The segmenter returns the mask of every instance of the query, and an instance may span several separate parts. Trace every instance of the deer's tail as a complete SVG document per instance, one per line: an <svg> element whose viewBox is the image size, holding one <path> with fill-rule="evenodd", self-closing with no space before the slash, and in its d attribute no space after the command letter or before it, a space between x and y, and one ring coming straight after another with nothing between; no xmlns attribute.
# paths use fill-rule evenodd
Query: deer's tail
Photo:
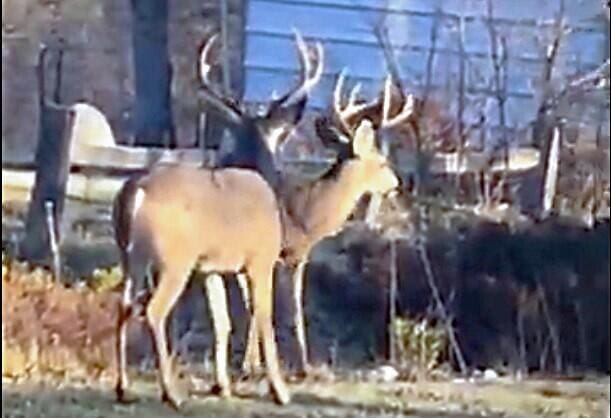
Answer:
<svg viewBox="0 0 611 418"><path fill-rule="evenodd" d="M132 241L132 226L135 214L140 204L143 192L140 188L140 178L131 178L125 182L117 194L113 202L112 213L112 217L115 239L120 251L122 258L126 256Z"/></svg>

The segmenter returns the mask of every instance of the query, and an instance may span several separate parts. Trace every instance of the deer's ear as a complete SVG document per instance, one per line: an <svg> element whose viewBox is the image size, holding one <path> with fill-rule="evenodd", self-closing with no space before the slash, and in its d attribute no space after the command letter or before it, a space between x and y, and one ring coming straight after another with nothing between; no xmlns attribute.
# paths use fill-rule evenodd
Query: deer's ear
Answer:
<svg viewBox="0 0 611 418"><path fill-rule="evenodd" d="M355 132L353 142L353 146L354 154L362 158L364 158L370 155L375 153L375 131L372 122L367 119L363 119L360 123Z"/></svg>
<svg viewBox="0 0 611 418"><path fill-rule="evenodd" d="M348 138L334 126L330 122L329 118L322 116L315 119L315 131L325 148L333 150L337 153L337 157L338 161L343 161L354 157L354 152L352 144L349 138Z"/></svg>

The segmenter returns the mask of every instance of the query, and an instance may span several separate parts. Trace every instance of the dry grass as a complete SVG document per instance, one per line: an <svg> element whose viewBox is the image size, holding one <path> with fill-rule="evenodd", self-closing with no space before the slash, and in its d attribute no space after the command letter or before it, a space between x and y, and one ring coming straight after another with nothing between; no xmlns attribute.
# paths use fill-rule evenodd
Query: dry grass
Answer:
<svg viewBox="0 0 611 418"><path fill-rule="evenodd" d="M3 382L3 417L103 417L107 418L132 417L180 417L201 416L230 417L320 417L375 416L424 418L441 417L559 417L592 418L603 417L609 401L609 383L555 383L545 382L517 383L501 382L486 384L438 382L432 383L403 383L385 384L361 382L307 383L291 385L294 400L289 406L277 407L267 395L267 386L262 383L236 383L234 392L237 396L226 401L203 393L193 395L179 413L159 402L157 384L152 376L135 379L132 389L138 400L130 404L118 404L114 402L110 382L102 380L91 383L71 380ZM559 392L551 398L540 393L541 388L550 385L557 385Z"/></svg>
<svg viewBox="0 0 611 418"><path fill-rule="evenodd" d="M61 375L98 376L102 374L112 372L114 355L113 328L118 295L111 293L97 293L86 289L78 290L54 284L48 274L41 270L31 272L23 271L23 266L16 266L2 279L2 313L4 333L3 376L20 377L42 374Z"/></svg>

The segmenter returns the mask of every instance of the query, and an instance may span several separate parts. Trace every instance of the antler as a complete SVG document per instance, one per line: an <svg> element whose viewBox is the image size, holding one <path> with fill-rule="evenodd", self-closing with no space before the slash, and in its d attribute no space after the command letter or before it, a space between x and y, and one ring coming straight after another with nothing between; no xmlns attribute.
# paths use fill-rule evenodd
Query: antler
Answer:
<svg viewBox="0 0 611 418"><path fill-rule="evenodd" d="M241 112L234 103L232 103L230 98L226 98L214 85L210 78L210 73L212 69L213 63L210 56L213 48L218 38L218 34L213 34L208 40L201 49L199 63L199 70L201 82L201 86L200 90L209 104L230 122L235 123L240 123L242 118Z"/></svg>
<svg viewBox="0 0 611 418"><path fill-rule="evenodd" d="M282 96L272 102L272 106L289 106L303 99L321 79L324 65L324 52L321 42L316 42L314 46L316 53L316 66L313 65L309 49L301 34L297 29L293 29L296 44L298 51L298 55L302 72L299 84Z"/></svg>
<svg viewBox="0 0 611 418"><path fill-rule="evenodd" d="M385 81L382 112L382 119L380 124L380 128L391 128L404 122L412 116L414 109L414 96L410 94L406 96L403 106L398 114L394 117L390 117L391 101L393 83L392 82L392 76L388 75Z"/></svg>
<svg viewBox="0 0 611 418"><path fill-rule="evenodd" d="M212 67L212 63L208 61L210 61L210 57L211 51L218 38L218 34L213 34L204 45L201 50L200 55L199 66L200 76L203 86L213 91L218 94L213 85L209 77Z"/></svg>
<svg viewBox="0 0 611 418"><path fill-rule="evenodd" d="M344 68L339 75L334 89L333 98L333 108L336 115L344 130L348 133L352 132L355 119L360 119L360 116L369 111L374 106L378 104L377 98L369 102L356 103L361 87L361 83L357 83L350 92L348 99L348 103L344 106L342 103L342 92L343 86L346 76L346 69Z"/></svg>

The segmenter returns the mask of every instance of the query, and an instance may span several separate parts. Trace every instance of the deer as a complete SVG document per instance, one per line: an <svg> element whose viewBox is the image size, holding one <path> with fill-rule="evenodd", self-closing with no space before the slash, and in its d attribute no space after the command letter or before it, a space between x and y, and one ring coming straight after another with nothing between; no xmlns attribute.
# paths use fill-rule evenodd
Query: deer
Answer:
<svg viewBox="0 0 611 418"><path fill-rule="evenodd" d="M273 189L260 174L252 170L237 168L211 169L178 165L154 167L148 174L130 183L119 192L112 212L122 225L120 238L127 251L122 254L122 266L126 279L124 306L129 304L128 297L134 284L143 283L149 267L155 272L157 282L150 300L146 303L145 314L153 338L159 366L159 376L163 400L178 409L182 402L172 381L170 359L167 346L166 323L168 316L188 282L193 269L211 273L240 272L247 278L253 293L253 315L264 344L268 378L276 401L281 404L289 402L290 396L279 370L272 320L273 269L280 253L282 229L277 201ZM215 353L218 391L224 396L230 396L229 380L226 370L228 339L230 328L222 316L217 313L218 304L213 298L210 303L215 333ZM117 382L117 396L122 399L125 381L125 376ZM119 326L126 327L124 315ZM261 243L262 233L267 238ZM117 364L122 365L123 357Z"/></svg>
<svg viewBox="0 0 611 418"><path fill-rule="evenodd" d="M419 142L433 139L438 151L449 151L455 144L456 127L457 123L442 110L440 103L429 97L419 97L412 94L406 95L399 80L395 80L390 74L385 78L384 87L377 96L370 100L362 100L357 97L362 87L360 83L356 84L351 91L350 100L353 105L353 111L342 119L333 114L330 119L321 117L318 121L321 127L331 124L345 135L349 134L358 124L361 119L366 118L371 120L376 130L381 128L384 114L391 115L397 114L410 101L409 106L413 109L410 116L400 120L392 129L392 136L396 139L401 138L402 145L412 149L422 146ZM346 78L345 68L339 75L334 92L334 101L338 100L337 96L341 91ZM432 133L433 138L424 138Z"/></svg>
<svg viewBox="0 0 611 418"><path fill-rule="evenodd" d="M361 86L356 84L348 95L348 103L344 106L342 93L347 71L343 70L337 79L333 94L333 113L331 117L324 117L316 119L316 130L323 143L336 151L337 161L327 174L318 181L306 187L292 189L282 186L278 191L278 199L286 216L282 218L284 238L281 256L284 265L292 276L295 331L300 352L301 375L307 375L310 369L308 357L303 308L304 286L304 272L311 249L321 240L339 232L360 198L367 193L387 194L398 186L399 181L388 160L389 139L403 136L416 143L422 135L422 130L432 129L424 125L431 125L435 136L434 151L435 164L430 168L433 172L446 174L460 172L465 168L448 164L444 152L453 152L452 135L455 129L454 121L445 116L437 104L402 92L390 75L386 77L382 94L370 101L363 101L358 98ZM257 329L250 325L246 353L242 368L246 375L255 373L260 366L261 360ZM522 165L531 167L537 159L528 154ZM240 285L247 308L249 298L247 285ZM385 147L381 153L375 145L376 134ZM477 167L468 163L465 171L476 171ZM516 167L508 170L515 171L521 169ZM413 149L422 144L412 144Z"/></svg>
<svg viewBox="0 0 611 418"><path fill-rule="evenodd" d="M198 167L176 164L155 166L147 174L127 180L114 198L112 215L114 232L124 278L116 329L116 356L117 372L115 390L117 400L124 401L128 385L126 349L127 341L127 322L130 318L144 314L152 334L158 361L162 400L178 410L183 402L173 383L165 326L169 314L188 282L191 271L195 269L208 273L206 287L215 336L215 384L212 390L224 397L232 396L227 369L228 340L231 328L221 275L234 272L253 295L252 314L253 328L262 333L268 379L276 402L283 405L290 401L290 395L280 371L272 322L273 308L273 271L280 254L282 238L281 211L276 199L277 175L270 150L294 129L301 117L309 92L321 77L322 45L316 44L319 65L313 68L308 49L297 31L296 40L302 68L301 80L293 89L271 102L264 114L252 115L217 91L209 81L209 56L217 36L211 37L201 49L200 72L202 83L200 94L211 110L218 113L238 138L238 151L215 167ZM145 288L149 270L155 272L156 283L147 285L155 290L150 298Z"/></svg>
<svg viewBox="0 0 611 418"><path fill-rule="evenodd" d="M413 111L413 96L409 96L398 110L398 114L391 118L390 85L387 81L382 108L379 103L356 104L359 88L358 84L351 92L348 105L343 105L341 94L345 73L341 72L334 92L334 110L343 130L327 129L321 136L322 141L337 152L338 158L336 163L322 179L309 187L291 190L274 176L274 183L281 208L284 242L281 257L286 270L293 272L293 290L294 318L301 362L302 374L307 374L309 367L303 315L303 292L304 270L310 250L322 239L339 231L361 197L366 193L377 192L385 193L396 188L399 181L389 164L387 158L376 149L373 119L378 127L384 129L396 127L410 118ZM248 333L248 341L242 369L246 375L256 372L260 364L259 340L255 322L251 322ZM236 160L261 172L271 171L254 153L228 158L227 165ZM209 44L202 51L200 62L202 84L208 86L212 84L208 75L212 66L209 56ZM223 109L223 105L231 106L231 101L217 94L213 103L231 124L231 113ZM238 281L247 309L252 310L248 285L242 275L237 275ZM272 142L256 144L267 146L267 152L273 155L287 137L287 135ZM308 63L304 42L295 33L303 62ZM322 63L320 58L315 73L322 73ZM336 206L341 208L335 216L329 217ZM382 119L373 112L379 108L383 113ZM318 44L317 56L322 57L322 52ZM248 138L238 135L238 143ZM355 121L362 121L355 129ZM353 138L352 143L345 136ZM244 147L254 145L248 142ZM211 87L207 91L217 91Z"/></svg>
<svg viewBox="0 0 611 418"><path fill-rule="evenodd" d="M295 42L302 72L300 83L293 89L281 96L272 100L263 114L250 114L244 105L224 95L211 79L211 74L215 63L211 53L217 44L218 35L211 36L200 51L199 68L201 84L200 93L209 110L217 115L221 121L232 133L235 138L235 148L221 157L217 167L236 167L249 168L258 171L276 188L280 179L274 158L276 151L280 147L302 118L309 92L317 85L321 78L324 65L324 50L319 42L315 43L314 63L309 48L299 31L294 30Z"/></svg>
<svg viewBox="0 0 611 418"><path fill-rule="evenodd" d="M380 150L376 144L376 131L372 122L365 114L370 111L370 106L356 103L358 85L352 90L347 104L343 103L341 90L344 76L342 71L335 86L333 105L334 115L343 125L349 136L343 136L336 128L319 129L319 134L325 145L335 150L337 155L336 162L322 178L304 187L294 188L286 187L279 192L278 200L285 208L288 215L283 218L283 240L281 258L283 265L292 277L293 290L294 320L301 364L300 376L307 375L310 370L307 347L303 307L305 269L309 255L313 247L324 238L334 235L340 231L362 197L366 194L387 194L397 189L399 180L390 163L384 147ZM243 368L246 375L255 373L260 366L261 358L258 339L260 334L256 329L257 323L251 322ZM379 125L380 130L393 128L409 118L413 111L413 101L409 96L395 116L390 116L389 100L385 100ZM243 297L248 306L249 295L246 287L242 286ZM352 120L358 121L355 127ZM386 87L385 94L390 91Z"/></svg>

